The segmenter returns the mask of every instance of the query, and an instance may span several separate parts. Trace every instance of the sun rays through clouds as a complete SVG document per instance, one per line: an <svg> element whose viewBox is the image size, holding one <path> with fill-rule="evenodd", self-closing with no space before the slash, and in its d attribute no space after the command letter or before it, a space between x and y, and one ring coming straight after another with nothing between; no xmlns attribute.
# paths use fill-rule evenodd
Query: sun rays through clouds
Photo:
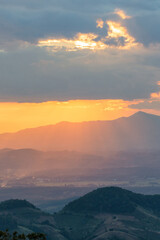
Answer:
<svg viewBox="0 0 160 240"><path fill-rule="evenodd" d="M115 14L120 17L121 21L105 20L98 18L96 21L96 27L100 29L105 29L106 33L106 36L101 35L101 33L77 33L74 37L69 39L65 38L56 38L42 39L38 41L38 46L41 47L46 47L48 50L53 51L58 51L62 49L64 49L67 51L74 51L86 49L89 50L102 50L110 48L126 49L130 49L131 48L139 45L139 44L134 37L129 34L128 29L124 26L123 25L123 20L130 19L131 17L132 16L127 16L124 11L120 9L116 9L113 14L115 15Z"/></svg>

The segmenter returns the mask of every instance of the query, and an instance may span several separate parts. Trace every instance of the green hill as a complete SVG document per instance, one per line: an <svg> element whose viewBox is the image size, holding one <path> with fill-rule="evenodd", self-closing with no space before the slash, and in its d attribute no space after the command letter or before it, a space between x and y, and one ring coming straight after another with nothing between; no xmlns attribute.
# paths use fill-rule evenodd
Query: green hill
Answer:
<svg viewBox="0 0 160 240"><path fill-rule="evenodd" d="M134 212L138 206L139 206L146 209L154 211L156 213L160 213L160 195L145 195L134 193L130 191L116 187L108 187L104 188L100 188L91 192L80 198L68 204L63 210L64 211L69 211L78 213L82 212L87 213L85 212L92 213L107 213L126 214L130 214Z"/></svg>
<svg viewBox="0 0 160 240"><path fill-rule="evenodd" d="M8 200L0 203L0 230L4 230L9 229L10 232L18 231L16 232L21 233L28 234L34 232L40 233L44 233L46 235L47 239L48 240L65 240L65 238L61 235L60 230L56 228L54 217L51 215L47 213L43 212L32 204L25 200L11 199L13 200Z"/></svg>
<svg viewBox="0 0 160 240"><path fill-rule="evenodd" d="M116 187L107 187L95 190L78 199L73 201L65 206L63 210L52 215L43 212L30 203L24 200L10 200L0 203L0 230L5 230L7 227L11 232L16 231L27 234L33 232L40 232L46 234L47 240L160 240L160 195L145 195L134 193L130 191Z"/></svg>
<svg viewBox="0 0 160 240"><path fill-rule="evenodd" d="M29 208L36 209L36 207L32 204L29 202L25 200L12 199L10 200L4 201L0 203L0 210L9 210L17 208Z"/></svg>
<svg viewBox="0 0 160 240"><path fill-rule="evenodd" d="M55 218L59 228L63 229L65 234L69 240L139 240L156 240L160 239L160 195L147 195L137 194L127 190L116 187L108 187L95 190L76 200L75 200L64 207L64 208ZM84 223L80 223L80 218L81 220Z"/></svg>

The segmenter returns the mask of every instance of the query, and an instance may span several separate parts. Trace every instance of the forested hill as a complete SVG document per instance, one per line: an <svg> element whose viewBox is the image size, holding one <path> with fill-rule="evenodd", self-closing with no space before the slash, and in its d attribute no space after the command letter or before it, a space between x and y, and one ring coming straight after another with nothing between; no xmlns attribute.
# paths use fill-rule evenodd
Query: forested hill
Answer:
<svg viewBox="0 0 160 240"><path fill-rule="evenodd" d="M126 214L126 213L130 214L134 212L138 206L148 210L152 210L156 213L160 213L160 195L145 195L134 193L130 191L121 188L115 187L107 187L105 188L100 188L91 192L80 198L68 204L63 210L64 211L69 211L78 213L82 212L87 213L107 213Z"/></svg>
<svg viewBox="0 0 160 240"><path fill-rule="evenodd" d="M105 187L93 191L78 199L73 201L64 207L64 209L59 212L52 215L43 212L25 200L10 200L0 203L0 230L5 230L7 227L11 232L16 231L27 234L33 232L40 232L46 235L47 240L147 240L156 240L160 239L160 195L145 195L134 193L130 191L116 187Z"/></svg>

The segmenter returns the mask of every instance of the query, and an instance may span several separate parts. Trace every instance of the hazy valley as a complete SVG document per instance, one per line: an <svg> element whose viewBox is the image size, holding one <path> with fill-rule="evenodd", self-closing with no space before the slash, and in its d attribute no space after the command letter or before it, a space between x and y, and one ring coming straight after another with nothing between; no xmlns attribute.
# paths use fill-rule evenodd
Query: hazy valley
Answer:
<svg viewBox="0 0 160 240"><path fill-rule="evenodd" d="M139 112L131 117L119 119L111 122L92 122L76 124L68 123L62 123L58 125L25 130L12 134L4 134L0 136L0 144L2 148L0 151L0 201L5 201L0 206L0 221L2 230L8 228L12 231L16 231L27 234L31 232L41 232L46 234L48 240L147 240L158 240L160 237L160 195L154 195L146 196L139 193L148 194L160 194L160 158L159 141L160 135L158 126L160 123L160 117ZM115 187L101 188L107 186L116 186L131 190L137 193L135 193ZM19 200L12 200L6 201L9 199L25 199L31 203ZM124 129L131 129L130 133L124 131ZM68 136L66 128L72 133ZM91 191L98 188L98 190Z"/></svg>
<svg viewBox="0 0 160 240"><path fill-rule="evenodd" d="M43 208L44 210L52 212L59 210L68 202L98 187L109 186L118 186L133 190L137 192L146 193L160 193L160 151L158 147L160 143L159 139L160 135L159 131L160 117L140 112L130 117L120 119L110 122L96 122L76 124L68 123L61 123L65 126L65 130L57 127L60 125L26 130L13 134L1 135L0 145L7 147L0 150L0 200L6 200L11 198L16 195L20 198L24 198ZM84 149L90 153L76 151L75 145L78 145L81 140L84 148L90 145L96 146L94 150ZM33 149L39 141L46 146L55 150L45 151ZM108 130L112 124L116 133L114 136L114 145L109 139ZM66 126L75 127L70 137L71 142L67 142ZM130 135L122 136L122 131L124 135L124 128L120 128L120 123L127 128L128 127L132 130ZM123 150L117 150L115 143L120 142ZM20 142L23 149L9 149L15 143L15 148L19 147ZM56 143L63 148L59 152ZM114 147L108 150L111 142ZM32 149L25 148L27 143ZM153 149L151 145L156 142ZM58 141L62 140L62 146ZM142 141L142 145L139 145L139 141ZM147 129L145 135L142 133ZM88 137L92 138L91 143ZM100 153L95 154L95 150ZM149 132L152 128L152 134ZM81 130L78 129L81 125ZM48 130L50 127L52 131Z"/></svg>

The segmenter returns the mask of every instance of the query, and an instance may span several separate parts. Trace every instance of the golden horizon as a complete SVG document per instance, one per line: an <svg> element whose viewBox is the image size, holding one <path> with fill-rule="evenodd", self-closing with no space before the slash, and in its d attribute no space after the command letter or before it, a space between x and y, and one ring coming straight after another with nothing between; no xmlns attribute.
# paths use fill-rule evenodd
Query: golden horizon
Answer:
<svg viewBox="0 0 160 240"><path fill-rule="evenodd" d="M136 105L144 101L142 100L137 100L127 101L120 99L103 99L99 100L74 100L59 102L61 101L51 101L39 103L29 103L7 102L0 102L0 116L1 114L0 123L0 134L7 133L12 133L17 132L24 129L42 127L40 126L54 125L61 122L78 122L101 121L114 120L123 117L127 117L135 113L140 110L140 109L135 109L130 108L130 105ZM160 111L158 111L151 109L141 109L141 110L150 113L160 115Z"/></svg>

